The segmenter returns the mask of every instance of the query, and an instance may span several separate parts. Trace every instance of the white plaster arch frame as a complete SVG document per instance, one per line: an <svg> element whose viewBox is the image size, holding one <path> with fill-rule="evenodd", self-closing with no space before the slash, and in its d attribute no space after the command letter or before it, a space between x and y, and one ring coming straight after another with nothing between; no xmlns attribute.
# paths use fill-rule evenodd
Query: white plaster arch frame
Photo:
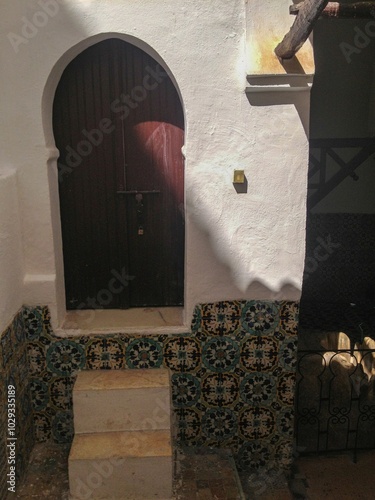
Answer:
<svg viewBox="0 0 375 500"><path fill-rule="evenodd" d="M63 73L68 64L83 51L95 44L111 38L117 38L138 47L154 59L167 73L175 87L180 99L184 117L185 143L186 145L186 133L187 129L186 112L180 88L171 70L165 61L150 45L138 38L123 33L113 32L104 32L85 38L65 51L56 62L52 68L44 86L41 107L43 127L47 152L47 164L50 196L56 275L55 281L56 297L56 306L51 304L52 323L55 328L59 328L64 320L66 313L63 255L59 198L57 160L59 156L59 152L56 146L53 131L53 106L56 89ZM185 146L182 152L185 158ZM185 281L185 296L186 294L186 279ZM186 257L185 259L185 273L186 271Z"/></svg>

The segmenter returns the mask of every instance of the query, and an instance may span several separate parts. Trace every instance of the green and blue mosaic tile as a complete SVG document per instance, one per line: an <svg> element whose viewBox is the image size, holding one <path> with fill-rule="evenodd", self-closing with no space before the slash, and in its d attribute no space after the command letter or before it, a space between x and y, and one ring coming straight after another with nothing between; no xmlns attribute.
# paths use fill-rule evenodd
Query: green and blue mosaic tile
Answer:
<svg viewBox="0 0 375 500"><path fill-rule="evenodd" d="M22 315L18 315L11 332L5 331L1 338L1 362L11 377L12 356L8 350L13 341L24 346L23 354L18 354L27 372L21 376L29 380L30 397L24 408L33 420L35 438L39 441L52 440L59 443L70 442L73 436L72 393L75 378L79 370L137 369L166 367L172 371L172 396L178 441L183 445L224 447L232 449L240 468L253 470L266 466L272 468L288 468L292 462L293 414L298 314L298 303L285 301L224 301L196 306L190 333L170 335L133 335L115 334L84 336L64 339L53 336L48 307L24 307ZM19 376L23 368L18 368L15 377Z"/></svg>

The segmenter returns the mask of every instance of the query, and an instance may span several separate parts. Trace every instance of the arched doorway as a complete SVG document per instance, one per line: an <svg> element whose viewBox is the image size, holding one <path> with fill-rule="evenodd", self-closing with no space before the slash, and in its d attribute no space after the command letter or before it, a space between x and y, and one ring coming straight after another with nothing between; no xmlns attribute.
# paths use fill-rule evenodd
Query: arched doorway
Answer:
<svg viewBox="0 0 375 500"><path fill-rule="evenodd" d="M79 54L65 69L56 91L53 110L53 126L56 145L59 150L59 188L67 309L104 308L108 309L152 306L183 305L184 259L184 167L181 149L184 141L184 121L181 103L172 81L152 57L132 44L113 38L96 44Z"/></svg>

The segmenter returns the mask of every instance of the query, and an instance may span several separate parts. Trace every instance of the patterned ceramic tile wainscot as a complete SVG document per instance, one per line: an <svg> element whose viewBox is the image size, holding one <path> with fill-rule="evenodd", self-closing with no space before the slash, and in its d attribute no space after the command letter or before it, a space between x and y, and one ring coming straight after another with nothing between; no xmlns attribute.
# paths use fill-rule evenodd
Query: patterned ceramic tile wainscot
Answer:
<svg viewBox="0 0 375 500"><path fill-rule="evenodd" d="M33 418L32 413L30 390L30 370L28 361L26 331L23 310L16 314L11 323L0 335L0 448L0 498L5 498L7 489L7 475L9 471L7 443L7 420L8 386L11 385L15 387L16 412L16 425L15 429L16 445L16 485L24 475L29 457L34 444Z"/></svg>
<svg viewBox="0 0 375 500"><path fill-rule="evenodd" d="M171 335L145 336L115 334L111 335L59 339L53 336L47 307L27 308L24 313L32 387L34 425L37 439L68 443L72 436L72 389L77 371L83 369L130 369L168 367L172 373L172 396L177 428L176 435L182 444L232 448L239 466L246 469L273 468L289 468L292 457L294 379L298 314L298 303L261 301L225 301L196 306L193 317L191 333Z"/></svg>

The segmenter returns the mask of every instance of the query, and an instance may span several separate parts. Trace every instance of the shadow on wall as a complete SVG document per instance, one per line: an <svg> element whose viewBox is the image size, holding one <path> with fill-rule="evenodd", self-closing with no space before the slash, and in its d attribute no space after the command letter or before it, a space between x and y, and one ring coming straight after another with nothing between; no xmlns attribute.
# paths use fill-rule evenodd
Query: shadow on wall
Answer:
<svg viewBox="0 0 375 500"><path fill-rule="evenodd" d="M375 214L352 214L339 213L335 214L309 214L307 226L307 250L303 288L303 300L311 301L353 303L369 301L368 293L374 290L375 262L373 252L375 241Z"/></svg>
<svg viewBox="0 0 375 500"><path fill-rule="evenodd" d="M356 182L348 177L334 186L314 209L307 214L307 231L305 271L303 286L303 301L312 301L344 303L366 303L374 292L375 264L373 254L375 234L375 207L371 184L372 160L367 160L357 170L360 179ZM343 19L339 20L321 19L316 25L314 32L314 47L316 70L311 98L311 138L318 139L354 138L371 137L374 133L374 108L373 104L374 86L375 41L373 31L374 19ZM310 180L310 188L320 178L333 178L341 166L329 158ZM362 149L347 147L346 157L339 148L331 149L335 155L348 161Z"/></svg>
<svg viewBox="0 0 375 500"><path fill-rule="evenodd" d="M309 138L310 118L310 93L312 86L314 75L307 73L296 55L288 60L278 60L283 68L286 74L268 75L249 75L247 79L250 85L247 90L247 98L252 106L270 106L293 105L297 112L306 135ZM313 37L311 34L308 41L313 45ZM289 129L289 124L285 124L285 129ZM293 134L294 130L289 132Z"/></svg>
<svg viewBox="0 0 375 500"><path fill-rule="evenodd" d="M264 263L260 248L255 249L257 240L261 243L265 253L269 251L264 240L274 241L277 236L270 230L264 238L259 232L251 239L251 228L244 223L244 217L231 223L240 227L241 231L249 233L243 243L241 234L238 238L240 244L234 245L229 234L222 234L219 241L217 232L213 232L209 221L202 221L200 217L193 218L194 227L190 231L190 239L193 232L197 237L192 239L207 257L197 267L201 266L200 273L193 279L202 280L196 288L203 291L198 300L202 302L206 298L212 300L220 300L231 297L236 298L254 297L259 298L281 298L295 300L301 295L298 283L289 282L288 275L297 276L296 270L289 272L285 271L285 279L276 276L282 265L275 266L275 273L270 272L269 266L281 258L276 248L271 250L273 255L268 257L269 265L263 270L258 268ZM99 41L112 36L122 36L132 42L126 35L112 34L101 34L87 39L83 28L79 22L79 10L76 18L71 9L67 10L63 5L58 4L58 12L51 16L47 24L55 23L58 19L66 25L67 29L79 32L82 43L70 48L57 62L46 85L43 100L44 125L47 147L54 151L55 146L52 130L52 108L53 96L63 70L76 55L87 47ZM268 94L249 96L250 104L266 106L272 105L293 104L300 115L304 128L308 130L308 104L305 93L309 91L309 85L306 80L306 89L284 93L279 96ZM56 163L56 152L53 151L48 161L52 201L58 199L58 187ZM51 203L55 248L61 248L60 219L57 203ZM213 296L214 291L210 287L209 273L213 276L212 282L216 288L219 275L219 287L221 291L218 297ZM57 254L57 274L62 281L63 271L62 256ZM286 83L293 88L298 84L293 81L293 75L285 75ZM268 277L272 276L272 281L266 283L262 278L262 274ZM223 297L223 290L228 290L228 296ZM152 53L156 60L160 62L160 57ZM133 40L141 47L143 42ZM249 264L249 254L254 256ZM215 217L210 213L210 220ZM62 295L59 300L64 303ZM63 285L57 288L63 290Z"/></svg>
<svg viewBox="0 0 375 500"><path fill-rule="evenodd" d="M311 138L366 137L374 135L374 109L373 102L374 86L373 77L375 58L375 41L373 31L374 20L358 19L340 19L336 20L322 19L316 23L314 31L314 53L316 65L316 71L311 98Z"/></svg>
<svg viewBox="0 0 375 500"><path fill-rule="evenodd" d="M215 241L216 235L208 226L207 222L201 217L193 216L190 232L190 238L197 244L196 249L197 254L205 255L205 259L198 262L195 279L195 286L201 290L200 300L222 300L229 297L236 298L248 298L282 300L298 300L301 290L292 283L287 281L281 282L278 288L274 288L262 280L260 276L261 272L254 263L254 268L250 273L241 263L241 253L237 254L222 242ZM213 276L220 276L219 288L227 290L227 297L223 298L220 292L215 297L215 290L211 289L209 277L211 272ZM252 253L252 247L244 244L240 250L244 255ZM251 227L247 230L251 233Z"/></svg>
<svg viewBox="0 0 375 500"><path fill-rule="evenodd" d="M248 80L251 85L257 86L256 92L251 86L252 91L247 90L247 97L251 106L270 106L293 105L298 113L307 138L309 137L310 113L310 93L313 76L309 75L304 75L287 74L283 75L272 76L272 82L268 76L256 76L258 77L249 76ZM295 132L291 130L291 135Z"/></svg>

